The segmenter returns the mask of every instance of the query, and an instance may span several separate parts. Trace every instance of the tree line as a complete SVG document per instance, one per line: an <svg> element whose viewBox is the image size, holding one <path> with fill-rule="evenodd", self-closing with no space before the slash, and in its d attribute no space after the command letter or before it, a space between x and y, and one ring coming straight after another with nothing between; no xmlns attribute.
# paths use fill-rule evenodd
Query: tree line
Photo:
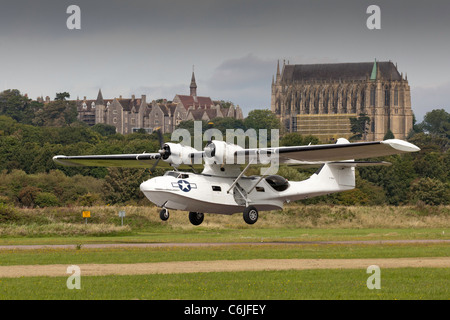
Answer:
<svg viewBox="0 0 450 320"><path fill-rule="evenodd" d="M156 152L160 148L157 133L149 134L141 132L125 135L117 134L114 127L101 124L90 127L73 119L66 104L67 93L59 94L52 107L54 111L37 121L34 117L44 112L43 108L14 90L0 93L0 205L9 204L26 207L33 207L127 203L134 204L148 203L139 189L139 184L152 176L148 169L79 167L66 167L55 164L51 158L56 155L109 154ZM450 131L450 114L442 109L436 109L426 114L423 122L415 124L407 140L421 148L421 152L385 157L379 160L392 162L393 166L361 168L357 170L357 189L325 197L312 198L303 202L355 205L385 205L419 204L432 205L450 204L450 157L449 153ZM245 120L222 118L203 123L203 130L213 127L223 132L227 129L282 129L280 122L269 110L253 110ZM297 133L281 133L279 146L318 144L319 140L313 136L303 136ZM297 169L281 166L279 173L290 180L304 180L317 169ZM193 121L181 122L178 128L193 129ZM157 170L153 175L164 174L163 170ZM165 135L164 140L170 142L170 135ZM56 105L65 106L58 111Z"/></svg>

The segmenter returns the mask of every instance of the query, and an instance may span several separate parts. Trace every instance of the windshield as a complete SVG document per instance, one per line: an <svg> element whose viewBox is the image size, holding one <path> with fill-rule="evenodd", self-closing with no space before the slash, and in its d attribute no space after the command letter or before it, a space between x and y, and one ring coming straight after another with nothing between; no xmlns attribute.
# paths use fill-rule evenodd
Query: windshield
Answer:
<svg viewBox="0 0 450 320"><path fill-rule="evenodd" d="M179 174L178 172L171 171L169 171L165 173L164 176L172 176L176 178L180 175Z"/></svg>
<svg viewBox="0 0 450 320"><path fill-rule="evenodd" d="M173 171L169 171L165 173L164 176L170 176L181 179L185 179L189 178L189 175L185 173L182 173Z"/></svg>
<svg viewBox="0 0 450 320"><path fill-rule="evenodd" d="M277 175L272 175L265 178L266 182L274 189L277 191L285 191L289 186L288 180L281 176Z"/></svg>

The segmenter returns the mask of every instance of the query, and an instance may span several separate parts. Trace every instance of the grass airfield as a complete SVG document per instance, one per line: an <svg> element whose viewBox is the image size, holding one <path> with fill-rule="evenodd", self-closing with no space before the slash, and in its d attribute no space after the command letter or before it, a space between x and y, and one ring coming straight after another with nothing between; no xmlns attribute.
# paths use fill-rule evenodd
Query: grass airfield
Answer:
<svg viewBox="0 0 450 320"><path fill-rule="evenodd" d="M240 216L205 215L205 223L198 227L190 225L186 213L172 211L168 222L159 221L157 207L102 207L90 208L92 218L85 225L80 213L88 208L64 208L25 210L14 209L8 221L0 223L0 246L7 246L0 249L0 268L12 268L16 270L27 267L58 265L63 273L58 276L30 276L25 274L15 277L0 277L0 299L170 299L247 300L272 299L276 300L323 299L450 299L450 242L450 211L450 207L343 207L290 205L284 211L260 212L260 220L253 226L246 225ZM281 263L295 260L300 264L304 261L351 261L363 260L363 264L347 267L278 270L220 271L173 273L104 275L83 275L84 266L101 265L116 265L117 269L133 268L133 264L148 264L193 262L202 265L219 260L225 266L227 262L276 261ZM408 259L440 259L439 267L421 267L419 263L411 266L381 267L381 289L367 289L367 267L379 259L395 260ZM66 282L71 274L64 274L69 265L79 265L81 270L81 289L68 290ZM89 244L110 244L165 243L187 244L150 247L118 247L90 248ZM23 245L46 245L47 247L28 249L11 247ZM126 210L123 228L117 214L118 210ZM441 240L437 242L395 242L398 240ZM68 245L62 249L51 245Z"/></svg>

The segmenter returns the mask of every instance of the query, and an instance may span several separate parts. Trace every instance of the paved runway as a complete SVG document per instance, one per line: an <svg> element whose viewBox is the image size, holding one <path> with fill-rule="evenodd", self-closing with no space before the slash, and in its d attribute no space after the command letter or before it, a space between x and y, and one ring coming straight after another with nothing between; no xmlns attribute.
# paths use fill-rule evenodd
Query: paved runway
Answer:
<svg viewBox="0 0 450 320"><path fill-rule="evenodd" d="M418 239L416 240L369 240L333 241L302 241L258 242L226 242L206 243L202 242L178 243L119 243L97 244L82 244L82 248L88 249L111 248L147 248L170 247L197 247L220 246L242 246L281 245L331 245L356 245L360 244L365 245L400 244L425 244L450 243L450 239L432 239L424 240ZM0 250L31 250L54 249L72 249L78 245L76 244L65 244L63 245L6 245L0 246Z"/></svg>

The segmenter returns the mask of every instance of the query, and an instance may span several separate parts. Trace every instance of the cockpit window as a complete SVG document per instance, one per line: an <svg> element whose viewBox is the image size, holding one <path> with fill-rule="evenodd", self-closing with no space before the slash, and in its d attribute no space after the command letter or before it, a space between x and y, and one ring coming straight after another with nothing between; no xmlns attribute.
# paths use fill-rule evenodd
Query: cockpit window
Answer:
<svg viewBox="0 0 450 320"><path fill-rule="evenodd" d="M168 171L163 175L166 176L171 176L176 178L180 175L178 174L180 173L172 171Z"/></svg>
<svg viewBox="0 0 450 320"><path fill-rule="evenodd" d="M284 191L289 187L289 183L287 179L278 175L272 175L265 178L266 182L274 189L277 191Z"/></svg>
<svg viewBox="0 0 450 320"><path fill-rule="evenodd" d="M189 174L181 173L173 171L168 171L163 175L166 176L170 176L180 179L187 179L189 178Z"/></svg>

